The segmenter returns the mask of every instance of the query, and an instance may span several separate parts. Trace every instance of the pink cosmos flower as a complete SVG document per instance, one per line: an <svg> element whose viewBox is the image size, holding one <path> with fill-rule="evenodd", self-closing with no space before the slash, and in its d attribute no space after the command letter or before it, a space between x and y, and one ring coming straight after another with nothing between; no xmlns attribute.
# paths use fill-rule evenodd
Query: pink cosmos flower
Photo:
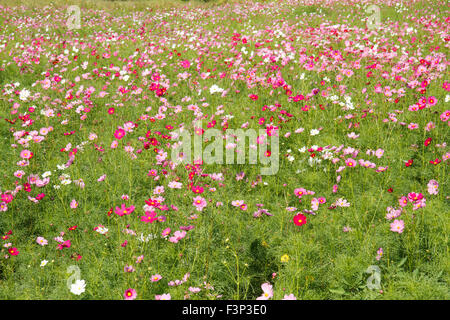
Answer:
<svg viewBox="0 0 450 320"><path fill-rule="evenodd" d="M48 241L43 237L37 237L36 241L39 245L44 246L48 244Z"/></svg>
<svg viewBox="0 0 450 320"><path fill-rule="evenodd" d="M135 268L131 265L125 265L124 268L124 272L126 272L130 273L135 271Z"/></svg>
<svg viewBox="0 0 450 320"><path fill-rule="evenodd" d="M255 299L257 300L267 300L273 297L273 289L271 284L269 283L263 283L261 287L263 291L263 294L259 297Z"/></svg>
<svg viewBox="0 0 450 320"><path fill-rule="evenodd" d="M380 247L377 251L376 261L377 260L378 262L381 258L383 254L383 249L381 248Z"/></svg>
<svg viewBox="0 0 450 320"><path fill-rule="evenodd" d="M134 210L135 208L133 205L129 207L126 207L124 203L123 205L122 203L121 208L120 208L116 206L115 211L116 214L120 216L127 215L131 214Z"/></svg>
<svg viewBox="0 0 450 320"><path fill-rule="evenodd" d="M393 223L390 224L390 230L394 232L396 232L400 234L403 232L404 228L404 222L403 220L399 220L395 219Z"/></svg>
<svg viewBox="0 0 450 320"><path fill-rule="evenodd" d="M125 130L121 129L117 129L114 134L114 137L119 140L123 138L124 137L126 133Z"/></svg>
<svg viewBox="0 0 450 320"><path fill-rule="evenodd" d="M158 274L154 274L156 275L152 275L150 279L151 279L152 282L158 282L161 278L162 280L162 276Z"/></svg>
<svg viewBox="0 0 450 320"><path fill-rule="evenodd" d="M428 189L427 190L429 194L433 195L437 195L438 193L438 189L439 185L437 181L433 179L432 180L431 179L427 185Z"/></svg>
<svg viewBox="0 0 450 320"><path fill-rule="evenodd" d="M294 191L294 193L296 196L301 198L302 196L306 194L306 189L302 188L296 188Z"/></svg>
<svg viewBox="0 0 450 320"><path fill-rule="evenodd" d="M62 250L63 248L67 248L71 247L71 243L70 240L67 240L63 242L58 244L58 246L57 244L59 250Z"/></svg>
<svg viewBox="0 0 450 320"><path fill-rule="evenodd" d="M163 238L165 238L170 234L171 230L170 228L167 228L163 230L161 235L162 235Z"/></svg>
<svg viewBox="0 0 450 320"><path fill-rule="evenodd" d="M382 149L378 149L375 151L375 155L377 158L381 158L383 156L384 152L384 150Z"/></svg>
<svg viewBox="0 0 450 320"><path fill-rule="evenodd" d="M188 290L193 293L197 293L201 291L201 288L195 287L189 287Z"/></svg>
<svg viewBox="0 0 450 320"><path fill-rule="evenodd" d="M177 230L172 237L169 238L169 242L175 243L179 243L177 242L182 239L186 236L186 231L181 231Z"/></svg>
<svg viewBox="0 0 450 320"><path fill-rule="evenodd" d="M190 67L190 63L189 60L182 60L184 61L180 61L182 62L180 63L182 67L187 69L188 68Z"/></svg>
<svg viewBox="0 0 450 320"><path fill-rule="evenodd" d="M295 294L291 294L287 295L287 293L282 300L297 300L297 298L293 295Z"/></svg>
<svg viewBox="0 0 450 320"><path fill-rule="evenodd" d="M345 160L346 165L349 167L355 167L357 165L357 161L356 161L351 158L349 158Z"/></svg>
<svg viewBox="0 0 450 320"><path fill-rule="evenodd" d="M169 292L168 294L156 295L155 296L155 300L171 300L171 296Z"/></svg>
<svg viewBox="0 0 450 320"><path fill-rule="evenodd" d="M145 211L145 216L141 216L141 220L139 221L142 221L146 223L152 223L159 219L156 216L156 212L154 211Z"/></svg>
<svg viewBox="0 0 450 320"><path fill-rule="evenodd" d="M78 207L78 202L74 199L73 199L70 204L70 208L75 209Z"/></svg>
<svg viewBox="0 0 450 320"><path fill-rule="evenodd" d="M27 159L27 160L32 158L33 157L33 153L30 151L26 149L21 151L20 156L23 159Z"/></svg>
<svg viewBox="0 0 450 320"><path fill-rule="evenodd" d="M207 203L205 199L202 197L200 196L196 196L198 197L193 198L193 205L196 207L197 211L202 211L205 206L206 208Z"/></svg>
<svg viewBox="0 0 450 320"><path fill-rule="evenodd" d="M401 207L405 207L407 205L408 201L407 197L403 196L399 199L399 204Z"/></svg>
<svg viewBox="0 0 450 320"><path fill-rule="evenodd" d="M136 290L134 289L128 288L130 289L128 289L124 292L124 296L123 294L125 300L132 300L136 299L137 295Z"/></svg>

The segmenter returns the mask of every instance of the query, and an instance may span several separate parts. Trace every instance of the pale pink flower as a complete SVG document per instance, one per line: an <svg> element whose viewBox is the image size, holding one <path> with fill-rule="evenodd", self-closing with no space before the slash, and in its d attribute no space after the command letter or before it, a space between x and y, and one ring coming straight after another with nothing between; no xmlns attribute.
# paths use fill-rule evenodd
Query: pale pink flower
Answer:
<svg viewBox="0 0 450 320"><path fill-rule="evenodd" d="M427 190L429 194L436 195L438 194L438 189L439 185L437 181L433 179L432 180L431 179L427 185L428 189Z"/></svg>
<svg viewBox="0 0 450 320"><path fill-rule="evenodd" d="M206 208L207 203L205 199L202 197L200 196L196 196L198 197L193 198L193 205L196 207L197 211L202 211L205 206Z"/></svg>
<svg viewBox="0 0 450 320"><path fill-rule="evenodd" d="M394 232L396 232L400 234L403 232L404 228L404 222L403 220L399 220L395 219L393 223L390 224L390 230Z"/></svg>
<svg viewBox="0 0 450 320"><path fill-rule="evenodd" d="M171 300L171 296L169 292L168 294L156 295L155 296L155 300Z"/></svg>
<svg viewBox="0 0 450 320"><path fill-rule="evenodd" d="M150 279L151 279L152 282L157 282L162 279L162 276L158 274L154 274L156 275L152 275Z"/></svg>
<svg viewBox="0 0 450 320"><path fill-rule="evenodd" d="M75 209L78 207L78 202L74 199L73 199L70 204L70 208Z"/></svg>
<svg viewBox="0 0 450 320"><path fill-rule="evenodd" d="M267 300L273 297L273 288L271 284L269 283L263 283L261 287L263 291L263 294L259 297L255 299L257 300Z"/></svg>

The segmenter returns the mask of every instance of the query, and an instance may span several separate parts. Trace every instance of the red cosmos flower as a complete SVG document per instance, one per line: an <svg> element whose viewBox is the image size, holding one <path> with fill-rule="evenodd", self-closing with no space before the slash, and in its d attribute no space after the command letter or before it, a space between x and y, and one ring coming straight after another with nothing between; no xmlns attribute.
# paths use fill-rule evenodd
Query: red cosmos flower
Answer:
<svg viewBox="0 0 450 320"><path fill-rule="evenodd" d="M113 208L111 207L109 211L108 210L107 214L109 217L113 212Z"/></svg>
<svg viewBox="0 0 450 320"><path fill-rule="evenodd" d="M75 253L71 255L71 259L76 259L76 261L78 261L82 259L82 256L80 254L76 253Z"/></svg>
<svg viewBox="0 0 450 320"><path fill-rule="evenodd" d="M71 243L70 240L67 240L62 243L57 245L58 249L61 250L66 247L67 248L71 247Z"/></svg>
<svg viewBox="0 0 450 320"><path fill-rule="evenodd" d="M115 110L115 109L111 107L111 108L108 109L108 113L111 115L114 114Z"/></svg>
<svg viewBox="0 0 450 320"><path fill-rule="evenodd" d="M394 192L393 191L393 188L389 188L387 191L390 193Z"/></svg>
<svg viewBox="0 0 450 320"><path fill-rule="evenodd" d="M295 225L300 226L305 225L307 221L305 216L302 214L297 214L297 215L293 217L293 221Z"/></svg>
<svg viewBox="0 0 450 320"><path fill-rule="evenodd" d="M44 198L45 196L45 194L43 193L41 193L37 195L36 198L38 200L40 200Z"/></svg>
<svg viewBox="0 0 450 320"><path fill-rule="evenodd" d="M158 96L162 96L166 93L167 89L165 88L161 88L156 90L156 95Z"/></svg>
<svg viewBox="0 0 450 320"><path fill-rule="evenodd" d="M413 164L413 160L411 159L409 160L405 163L406 168L407 167L408 167L412 165Z"/></svg>
<svg viewBox="0 0 450 320"><path fill-rule="evenodd" d="M427 138L424 143L425 146L431 145L430 144L432 140L431 136L430 138Z"/></svg>
<svg viewBox="0 0 450 320"><path fill-rule="evenodd" d="M150 143L154 146L158 145L158 140L155 138L150 138Z"/></svg>
<svg viewBox="0 0 450 320"><path fill-rule="evenodd" d="M440 163L442 161L438 158L434 159L436 160L430 160L430 162L431 164L436 165Z"/></svg>
<svg viewBox="0 0 450 320"><path fill-rule="evenodd" d="M19 250L18 252L17 248L13 247L15 248L9 248L8 250L9 254L13 256L17 256L19 254Z"/></svg>
<svg viewBox="0 0 450 320"><path fill-rule="evenodd" d="M266 157L270 157L271 155L271 151L266 151L265 155Z"/></svg>
<svg viewBox="0 0 450 320"><path fill-rule="evenodd" d="M27 192L31 192L31 187L29 183L25 183L23 186L25 191Z"/></svg>
<svg viewBox="0 0 450 320"><path fill-rule="evenodd" d="M154 199L153 199L149 198L151 199L145 200L145 202L146 204L152 207L158 207L160 204L158 200Z"/></svg>
<svg viewBox="0 0 450 320"><path fill-rule="evenodd" d="M258 100L258 96L254 94L250 94L252 95L248 95L250 96L248 97L254 101Z"/></svg>
<svg viewBox="0 0 450 320"><path fill-rule="evenodd" d="M69 227L69 231L72 231L77 229L77 225L76 225Z"/></svg>

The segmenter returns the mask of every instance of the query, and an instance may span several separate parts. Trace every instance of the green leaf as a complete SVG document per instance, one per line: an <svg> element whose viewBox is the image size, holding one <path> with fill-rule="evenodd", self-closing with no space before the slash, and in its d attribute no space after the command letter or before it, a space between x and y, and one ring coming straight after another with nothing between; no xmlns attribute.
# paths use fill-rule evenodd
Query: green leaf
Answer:
<svg viewBox="0 0 450 320"><path fill-rule="evenodd" d="M341 295L345 294L345 290L343 288L340 288L336 289L329 289L330 292L333 293Z"/></svg>
<svg viewBox="0 0 450 320"><path fill-rule="evenodd" d="M403 258L397 266L398 267L400 267L406 262L407 258L406 256L405 258Z"/></svg>

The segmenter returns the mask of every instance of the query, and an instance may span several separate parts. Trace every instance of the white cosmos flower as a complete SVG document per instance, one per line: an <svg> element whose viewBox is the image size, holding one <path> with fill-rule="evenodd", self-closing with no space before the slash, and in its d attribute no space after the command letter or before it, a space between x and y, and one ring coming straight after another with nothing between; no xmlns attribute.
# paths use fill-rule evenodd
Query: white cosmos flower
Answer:
<svg viewBox="0 0 450 320"><path fill-rule="evenodd" d="M40 266L43 267L48 263L48 261L44 259L44 260L41 261Z"/></svg>
<svg viewBox="0 0 450 320"><path fill-rule="evenodd" d="M23 101L26 101L30 95L30 91L24 88L24 89L21 90L19 95L19 99Z"/></svg>
<svg viewBox="0 0 450 320"><path fill-rule="evenodd" d="M76 295L80 295L85 292L85 286L86 288L85 280L77 280L71 285L70 292Z"/></svg>
<svg viewBox="0 0 450 320"><path fill-rule="evenodd" d="M43 173L42 176L44 178L49 177L47 176L51 176L51 171L47 171Z"/></svg>
<svg viewBox="0 0 450 320"><path fill-rule="evenodd" d="M221 88L214 84L214 86L213 84L210 88L210 93L212 94L218 92L222 92L225 90Z"/></svg>

